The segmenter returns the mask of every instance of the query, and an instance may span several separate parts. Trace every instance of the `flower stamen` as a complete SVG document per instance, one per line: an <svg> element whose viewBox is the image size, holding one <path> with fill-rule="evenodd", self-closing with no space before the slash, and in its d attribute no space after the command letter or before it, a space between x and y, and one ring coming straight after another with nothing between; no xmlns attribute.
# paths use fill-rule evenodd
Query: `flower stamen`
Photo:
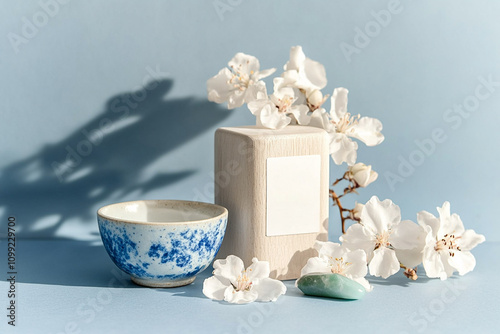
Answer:
<svg viewBox="0 0 500 334"><path fill-rule="evenodd" d="M232 85L233 85L234 88L238 90L243 91L253 84L253 81L251 76L254 74L254 70L250 71L250 75L244 71L243 72L242 65L243 64L239 64L235 69L234 65L231 65L230 68L232 75L231 79L227 82Z"/></svg>
<svg viewBox="0 0 500 334"><path fill-rule="evenodd" d="M353 116L352 117L350 113L346 113L338 122L336 122L332 120L332 122L335 126L338 133L342 133L347 134L348 132L352 132L354 131L353 126L359 124L360 114Z"/></svg>
<svg viewBox="0 0 500 334"><path fill-rule="evenodd" d="M234 289L233 293L241 291L248 291L250 290L252 286L252 282L251 282L246 274L246 270L245 270L238 276L237 281L235 286L233 283L231 283Z"/></svg>
<svg viewBox="0 0 500 334"><path fill-rule="evenodd" d="M441 239L437 241L435 247L434 246L435 251L449 250L448 251L450 256L454 258L455 252L456 251L461 251L460 247L457 245L456 241L462 237L457 237L453 234L445 234Z"/></svg>
<svg viewBox="0 0 500 334"><path fill-rule="evenodd" d="M295 101L296 99L289 96L290 95L286 95L282 97L284 98L278 99L278 105L275 107L277 107L279 112L288 113L292 105Z"/></svg>
<svg viewBox="0 0 500 334"><path fill-rule="evenodd" d="M334 273L342 275L344 275L347 268L352 263L344 261L343 257L337 258L334 259L331 255L329 263L330 261L331 272Z"/></svg>
<svg viewBox="0 0 500 334"><path fill-rule="evenodd" d="M389 237L391 232L389 231L383 231L383 232L376 235L376 238L375 249L377 249L381 247L388 247L390 246Z"/></svg>

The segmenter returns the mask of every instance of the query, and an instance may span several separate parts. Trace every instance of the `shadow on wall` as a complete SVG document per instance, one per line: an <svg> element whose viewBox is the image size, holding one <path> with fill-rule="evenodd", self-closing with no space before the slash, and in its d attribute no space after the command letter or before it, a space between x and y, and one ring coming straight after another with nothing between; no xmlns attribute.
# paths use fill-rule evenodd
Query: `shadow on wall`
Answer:
<svg viewBox="0 0 500 334"><path fill-rule="evenodd" d="M170 151L209 129L229 115L228 111L211 102L194 98L164 99L173 86L172 80L152 81L141 90L117 95L109 99L103 112L58 143L46 146L32 156L7 166L0 171L0 210L6 215L15 215L23 237L58 237L57 233L67 220L76 219L95 222L95 208L99 203L116 202L133 192L141 194L170 185L191 175L196 170L178 170L174 167L148 180L141 180L142 172L152 163Z"/></svg>

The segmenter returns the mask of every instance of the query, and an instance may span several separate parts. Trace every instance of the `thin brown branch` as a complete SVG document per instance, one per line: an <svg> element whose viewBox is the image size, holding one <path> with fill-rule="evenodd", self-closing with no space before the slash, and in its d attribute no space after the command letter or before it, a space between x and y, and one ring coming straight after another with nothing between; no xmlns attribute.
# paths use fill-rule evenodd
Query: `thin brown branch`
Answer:
<svg viewBox="0 0 500 334"><path fill-rule="evenodd" d="M349 182L348 187L344 188L343 193L339 195L332 189L329 190L329 194L333 201L333 205L338 207L341 220L342 229L342 233L345 234L345 224L346 220L352 220L358 222L361 220L354 217L354 211L349 209L343 208L343 207L339 199L350 193L354 193L358 194L356 190L360 187L353 179L349 178L348 172L345 172L343 176L335 181L331 186L335 186L344 180ZM344 215L344 212L348 212L348 216Z"/></svg>
<svg viewBox="0 0 500 334"><path fill-rule="evenodd" d="M353 210L347 209L342 207L342 205L340 201L340 196L337 195L334 190L330 189L329 193L334 202L334 205L338 205L340 217L341 219L342 232L344 235L345 231L345 224L346 220L352 220L357 222L361 221L359 219L354 217L354 215ZM346 216L342 213L347 212L350 214Z"/></svg>

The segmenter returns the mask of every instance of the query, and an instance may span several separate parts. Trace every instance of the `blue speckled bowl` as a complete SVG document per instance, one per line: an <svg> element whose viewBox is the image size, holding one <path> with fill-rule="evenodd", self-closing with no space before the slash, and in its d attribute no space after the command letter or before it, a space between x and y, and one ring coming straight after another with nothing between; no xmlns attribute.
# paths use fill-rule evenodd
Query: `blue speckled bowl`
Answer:
<svg viewBox="0 0 500 334"><path fill-rule="evenodd" d="M112 204L101 208L97 211L99 228L104 247L115 264L122 270L131 276L132 281L140 285L151 287L172 287L190 284L198 273L206 269L216 256L222 242L226 228L228 211L223 207L212 204L197 202L170 200L144 200Z"/></svg>

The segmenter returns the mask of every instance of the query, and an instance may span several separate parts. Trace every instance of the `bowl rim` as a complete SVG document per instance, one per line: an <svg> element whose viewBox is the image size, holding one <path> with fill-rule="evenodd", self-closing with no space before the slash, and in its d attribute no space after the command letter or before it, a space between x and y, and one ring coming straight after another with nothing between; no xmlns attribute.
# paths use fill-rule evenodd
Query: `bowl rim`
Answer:
<svg viewBox="0 0 500 334"><path fill-rule="evenodd" d="M223 206L211 203L195 201L185 200L154 199L150 200L138 200L119 202L109 204L102 207L97 210L97 216L110 221L117 222L132 224L147 225L179 225L192 224L205 223L217 219L221 218L228 215L228 210ZM147 222L135 220L123 219L117 219L113 217L103 214L102 210L110 206L121 204L128 204L137 203L140 202L163 202L180 203L184 204L191 203L197 205L216 207L220 208L224 211L219 215L205 219L197 220L192 220L175 222Z"/></svg>

